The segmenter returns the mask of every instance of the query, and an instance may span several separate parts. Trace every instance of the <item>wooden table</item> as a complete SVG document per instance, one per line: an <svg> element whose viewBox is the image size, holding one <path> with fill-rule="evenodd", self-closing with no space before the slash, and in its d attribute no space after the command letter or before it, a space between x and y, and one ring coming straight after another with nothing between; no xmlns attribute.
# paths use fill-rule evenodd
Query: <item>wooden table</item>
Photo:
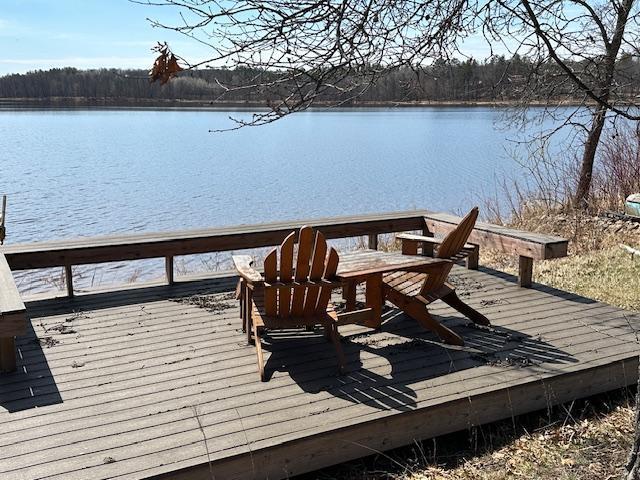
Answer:
<svg viewBox="0 0 640 480"><path fill-rule="evenodd" d="M385 252L373 250L363 250L341 254L336 277L343 282L343 296L346 302L346 312L355 311L356 285L366 281L365 302L368 312L360 316L355 317L340 323L357 323L372 328L380 328L382 320L382 308L384 304L384 295L382 279L384 274L400 270L410 272L427 273L434 268L439 267L444 263L449 263L449 260L421 256L405 255L394 252Z"/></svg>

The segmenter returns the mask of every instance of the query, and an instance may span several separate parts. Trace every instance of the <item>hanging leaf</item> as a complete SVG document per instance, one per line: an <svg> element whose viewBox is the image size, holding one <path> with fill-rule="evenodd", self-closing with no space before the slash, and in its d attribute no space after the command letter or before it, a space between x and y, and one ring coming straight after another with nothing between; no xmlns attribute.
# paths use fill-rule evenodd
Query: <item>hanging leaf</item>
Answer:
<svg viewBox="0 0 640 480"><path fill-rule="evenodd" d="M151 50L159 52L159 54L155 61L153 66L149 73L149 79L151 83L160 80L161 85L166 84L171 78L184 69L178 64L176 56L171 52L167 43L162 44L160 43Z"/></svg>

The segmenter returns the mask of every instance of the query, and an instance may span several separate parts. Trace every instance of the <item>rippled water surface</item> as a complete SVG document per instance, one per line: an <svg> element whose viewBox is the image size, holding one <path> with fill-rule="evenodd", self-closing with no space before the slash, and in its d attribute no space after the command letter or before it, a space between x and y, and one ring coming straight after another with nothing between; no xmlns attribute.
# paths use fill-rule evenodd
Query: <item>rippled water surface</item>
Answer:
<svg viewBox="0 0 640 480"><path fill-rule="evenodd" d="M495 127L500 112L489 108L424 108L416 109L366 109L302 113L262 127L212 134L208 130L231 125L228 116L247 114L220 111L94 110L0 111L1 162L0 193L8 193L10 206L8 218L11 243L120 232L164 230L419 208L443 210L465 209L493 185L495 172L512 171L515 167L504 151L507 133Z"/></svg>
<svg viewBox="0 0 640 480"><path fill-rule="evenodd" d="M263 127L248 128L222 133L208 133L212 129L230 127L229 115L248 116L247 112L154 110L44 110L0 111L0 193L8 194L7 243L15 243L115 233L185 229L326 216L427 208L435 210L464 211L494 189L496 175L515 173L516 165L507 154L509 133L499 128L500 109L474 108L359 109L304 112Z"/></svg>

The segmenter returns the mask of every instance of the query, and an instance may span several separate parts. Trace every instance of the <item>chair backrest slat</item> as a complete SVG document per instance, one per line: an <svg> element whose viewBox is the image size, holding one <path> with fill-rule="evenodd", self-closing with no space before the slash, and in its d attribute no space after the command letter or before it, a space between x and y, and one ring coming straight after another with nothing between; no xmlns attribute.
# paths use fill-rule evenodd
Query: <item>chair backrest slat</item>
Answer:
<svg viewBox="0 0 640 480"><path fill-rule="evenodd" d="M326 239L320 231L316 232L315 240L311 262L311 266L309 276L309 280L313 281L317 281L322 279L324 272L326 259L327 247ZM317 302L320 291L320 286L310 285L307 290L303 311L303 316L312 316L316 311Z"/></svg>
<svg viewBox="0 0 640 480"><path fill-rule="evenodd" d="M323 278L328 280L332 280L336 274L339 261L339 257L337 251L332 247L329 252L325 266ZM321 288L316 307L316 312L319 313L326 311L332 292L332 288L329 286L324 286Z"/></svg>
<svg viewBox="0 0 640 480"><path fill-rule="evenodd" d="M305 226L301 228L299 235L295 277L296 282L305 282L308 278L310 266L310 262L314 240L313 231L310 227ZM301 316L303 313L306 289L300 288L294 289L291 310L291 316Z"/></svg>
<svg viewBox="0 0 640 480"><path fill-rule="evenodd" d="M457 254L462 250L468 239L475 225L479 212L478 207L474 207L463 219L456 228L447 235L439 246L437 254L437 258L445 258L449 259Z"/></svg>
<svg viewBox="0 0 640 480"><path fill-rule="evenodd" d="M277 268L277 248L275 248L265 257L264 264L264 278L267 283L274 283L278 281ZM277 289L273 288L265 288L265 311L268 316L277 316Z"/></svg>
<svg viewBox="0 0 640 480"><path fill-rule="evenodd" d="M281 245L280 250L280 267L279 274L280 282L285 283L290 283L293 278L293 266L294 248L296 236L296 232L291 232L285 239ZM287 289L282 289L279 294L278 305L278 315L282 318L286 318L290 316L291 298L291 290Z"/></svg>
<svg viewBox="0 0 640 480"><path fill-rule="evenodd" d="M475 225L479 210L475 206L461 221L455 229L446 236L438 248L437 254L437 258L441 258L450 259L462 251ZM442 287L446 281L453 265L448 265L447 267L427 276L421 288L420 295L425 295Z"/></svg>

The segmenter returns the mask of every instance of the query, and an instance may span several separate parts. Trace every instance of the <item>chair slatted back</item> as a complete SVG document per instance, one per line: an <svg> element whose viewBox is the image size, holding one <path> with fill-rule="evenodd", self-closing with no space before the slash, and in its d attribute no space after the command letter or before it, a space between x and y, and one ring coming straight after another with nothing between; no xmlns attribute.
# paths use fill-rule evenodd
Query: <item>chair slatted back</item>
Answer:
<svg viewBox="0 0 640 480"><path fill-rule="evenodd" d="M474 207L463 219L454 230L449 233L443 240L438 249L437 254L437 258L446 258L448 259L460 253L467 241L475 225L479 212L478 207Z"/></svg>
<svg viewBox="0 0 640 480"><path fill-rule="evenodd" d="M450 259L461 252L469 237L475 225L479 212L478 207L474 207L462 220L455 229L446 236L441 243L438 249L436 257ZM423 295L438 289L443 286L453 265L449 265L440 271L428 275L425 280L421 288L420 294Z"/></svg>
<svg viewBox="0 0 640 480"><path fill-rule="evenodd" d="M265 286L265 311L268 316L283 318L296 317L311 317L325 312L329 302L332 288L330 285L320 285L322 280L333 280L337 269L339 258L336 250L332 247L327 255L327 241L321 232L316 232L308 226L303 226L297 236L298 240L297 256L294 251L296 232L289 234L279 248L275 248L265 257L264 266L264 273L265 283L270 284L280 283L278 286Z"/></svg>

